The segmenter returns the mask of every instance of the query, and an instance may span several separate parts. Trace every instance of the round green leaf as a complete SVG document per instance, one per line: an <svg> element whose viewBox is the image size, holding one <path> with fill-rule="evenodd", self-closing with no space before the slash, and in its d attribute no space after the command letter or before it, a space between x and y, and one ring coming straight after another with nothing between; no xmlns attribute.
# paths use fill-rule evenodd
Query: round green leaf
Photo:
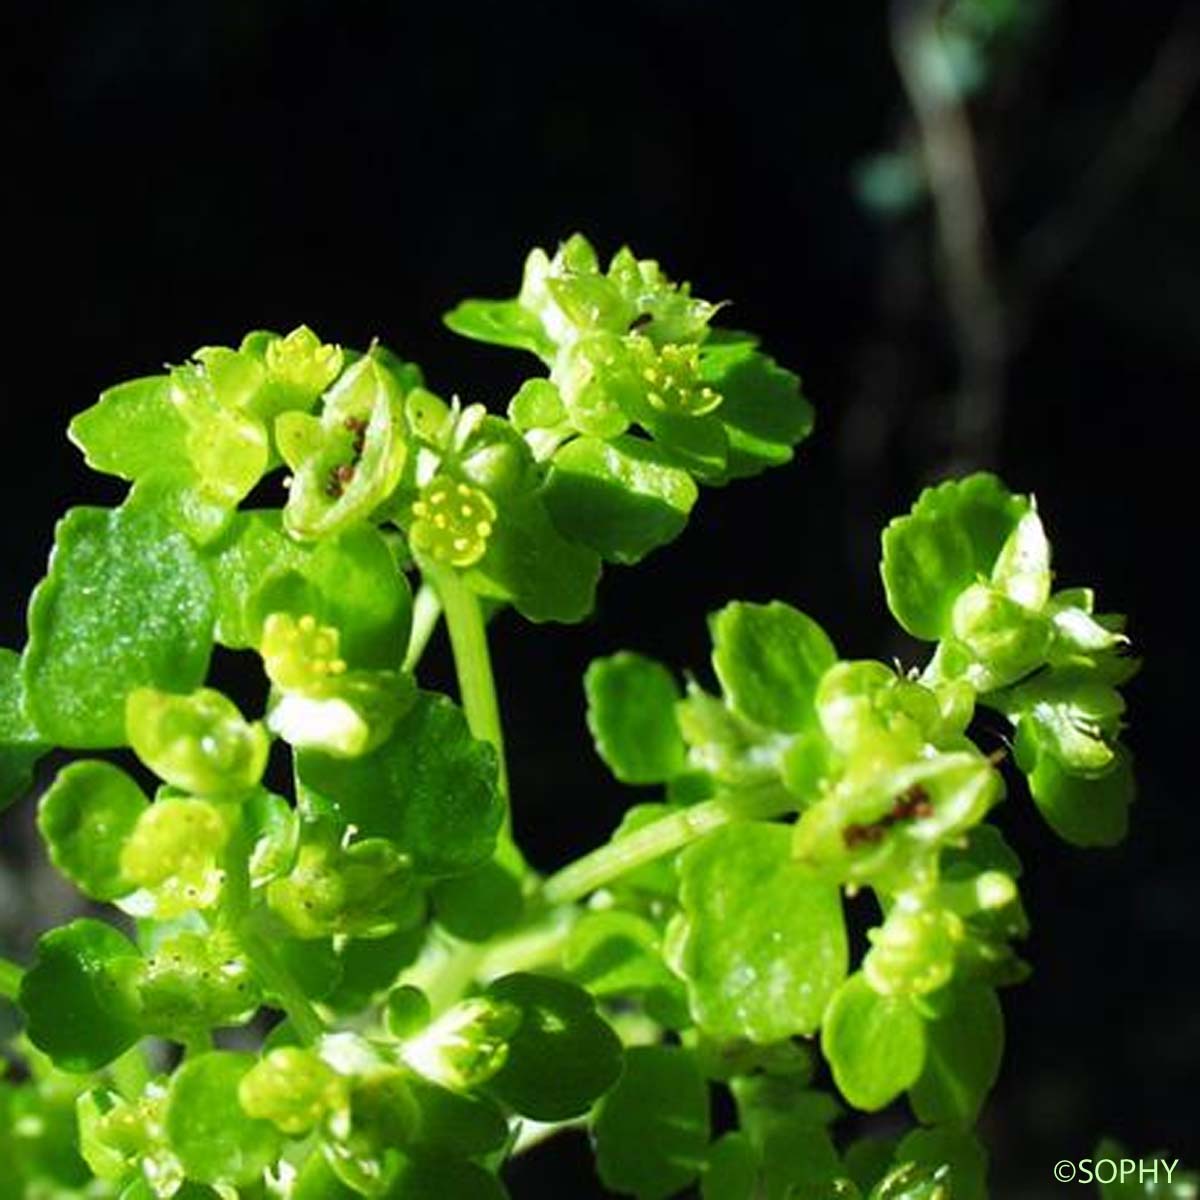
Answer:
<svg viewBox="0 0 1200 1200"><path fill-rule="evenodd" d="M831 996L845 977L849 954L839 890L834 884L816 879L791 857L791 831L784 825L744 822L718 829L687 849L679 858L680 902L684 915L672 948L673 965L685 977L692 1014L701 1029L718 1041L748 1040L763 1045L816 1031Z"/></svg>
<svg viewBox="0 0 1200 1200"><path fill-rule="evenodd" d="M908 515L893 520L883 532L881 571L890 610L902 626L915 637L935 641L949 629L951 612L958 595L981 578L988 579L1003 546L1029 508L1029 500L1011 494L999 479L985 472L925 489Z"/></svg>
<svg viewBox="0 0 1200 1200"><path fill-rule="evenodd" d="M101 761L81 761L63 768L39 803L37 824L54 864L88 897L106 902L128 893L136 886L126 878L121 868L121 850L149 802L135 781L115 765Z"/></svg>
<svg viewBox="0 0 1200 1200"><path fill-rule="evenodd" d="M721 394L722 402L715 415L724 427L728 442L728 457L725 473L727 479L746 478L792 460L793 447L809 436L814 425L813 407L801 393L800 378L777 364L771 357L755 350L753 341L721 341L719 336L728 331L716 330L700 351L700 379Z"/></svg>
<svg viewBox="0 0 1200 1200"><path fill-rule="evenodd" d="M671 464L660 448L640 438L626 435L606 441L588 437L573 439L556 452L543 494L552 519L562 534L595 550L608 562L633 563L680 535L699 492L689 473Z"/></svg>
<svg viewBox="0 0 1200 1200"><path fill-rule="evenodd" d="M949 1009L926 1028L927 1053L923 1072L910 1091L912 1106L919 1119L928 1124L951 1124L967 1127L973 1125L998 1074L1003 1053L1004 1035L1003 1013L993 988L975 983L953 984Z"/></svg>
<svg viewBox="0 0 1200 1200"><path fill-rule="evenodd" d="M479 341L529 351L543 358L553 355L553 346L543 329L542 323L535 314L525 309L515 299L500 300L466 299L442 317L448 328L459 335Z"/></svg>
<svg viewBox="0 0 1200 1200"><path fill-rule="evenodd" d="M814 694L821 676L838 658L829 638L813 619L784 603L756 604L735 601L709 618L713 642L713 665L729 704L737 713L768 728L795 733L814 722Z"/></svg>
<svg viewBox="0 0 1200 1200"><path fill-rule="evenodd" d="M753 1200L758 1176L758 1157L749 1139L740 1130L725 1134L711 1145L701 1182L701 1200Z"/></svg>
<svg viewBox="0 0 1200 1200"><path fill-rule="evenodd" d="M558 1121L581 1115L614 1084L621 1072L621 1042L608 1024L597 1014L593 1000L586 992L572 984L544 976L518 973L500 978L487 989L486 996L513 1004L522 1011L521 1024L509 1040L508 1060L487 1086L492 1094L520 1114L541 1121Z"/></svg>
<svg viewBox="0 0 1200 1200"><path fill-rule="evenodd" d="M216 1051L189 1058L172 1076L164 1118L165 1133L189 1180L210 1184L249 1185L277 1158L282 1139L272 1122L247 1116L239 1101L239 1086L243 1077L255 1066L256 1059L249 1054Z"/></svg>
<svg viewBox="0 0 1200 1200"><path fill-rule="evenodd" d="M341 759L309 751L296 755L301 785L320 796L364 836L385 836L411 857L416 872L432 876L459 874L481 864L491 856L502 818L502 802L498 792L496 756L492 746L472 738L462 712L446 698L422 692L411 710L398 722L390 739L372 753L353 759Z"/></svg>
<svg viewBox="0 0 1200 1200"><path fill-rule="evenodd" d="M81 1073L93 1071L115 1059L138 1040L140 1032L135 1005L124 985L125 974L139 959L137 948L115 928L94 919L80 919L51 931L38 939L36 960L23 977L18 1002L26 1018L29 1039L62 1070Z"/></svg>
<svg viewBox="0 0 1200 1200"><path fill-rule="evenodd" d="M882 996L875 992L860 973L850 976L834 996L827 1011L821 1033L822 1050L829 1061L839 1090L853 1106L869 1111L879 1110L918 1080L923 1068L926 1054L924 1023L914 1007L906 998Z"/></svg>
<svg viewBox="0 0 1200 1200"><path fill-rule="evenodd" d="M662 783L680 773L685 767L685 748L676 715L676 705L682 695L668 669L653 660L628 651L591 662L583 682L588 702L587 721L600 756L621 782L633 784Z"/></svg>
<svg viewBox="0 0 1200 1200"><path fill-rule="evenodd" d="M339 630L341 654L352 667L392 668L402 661L411 623L411 592L382 535L370 524L360 523L315 544L298 542L284 531L278 511L256 510L237 514L226 536L204 552L215 586L218 641L234 649L259 648L264 620L271 612L284 611L298 617L309 613L321 624Z"/></svg>
<svg viewBox="0 0 1200 1200"><path fill-rule="evenodd" d="M414 1145L426 1151L464 1157L475 1157L491 1153L505 1144L509 1135L508 1124L498 1105L486 1096L455 1093L415 1075L408 1082L417 1107L417 1123L412 1135Z"/></svg>
<svg viewBox="0 0 1200 1200"><path fill-rule="evenodd" d="M708 1090L693 1055L683 1048L666 1046L633 1046L625 1055L625 1068L617 1085L603 1097L597 1108L592 1126L598 1172L606 1187L639 1200L667 1200L694 1181L705 1164L710 1124Z"/></svg>
<svg viewBox="0 0 1200 1200"><path fill-rule="evenodd" d="M59 522L48 575L35 590L29 610L29 639L23 671L30 715L43 735L58 745L86 749L125 745L125 698L135 687L149 685L186 693L200 684L206 674L212 645L214 597L208 574L186 537L152 509L75 508Z"/></svg>
<svg viewBox="0 0 1200 1200"><path fill-rule="evenodd" d="M563 537L554 526L539 492L509 499L501 508L484 557L465 574L469 583L481 595L511 602L526 619L535 622L577 623L592 611L602 563L593 550Z"/></svg>
<svg viewBox="0 0 1200 1200"><path fill-rule="evenodd" d="M518 920L525 908L521 880L496 860L489 860L470 873L438 881L429 892L438 924L454 936L468 941L485 942Z"/></svg>

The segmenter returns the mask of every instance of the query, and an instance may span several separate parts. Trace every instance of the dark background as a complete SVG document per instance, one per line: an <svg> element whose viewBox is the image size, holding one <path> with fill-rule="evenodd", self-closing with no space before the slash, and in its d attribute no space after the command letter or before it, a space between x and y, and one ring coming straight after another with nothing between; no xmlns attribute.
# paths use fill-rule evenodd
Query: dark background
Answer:
<svg viewBox="0 0 1200 1200"><path fill-rule="evenodd" d="M625 646L704 670L707 613L729 598L787 598L824 622L845 655L916 658L889 626L876 573L878 528L948 466L995 466L1015 489L1035 490L1056 545L1060 583L1096 585L1102 609L1127 611L1146 667L1130 696L1142 791L1129 843L1114 852L1077 852L1054 840L1017 787L999 816L1025 858L1033 980L1006 995L1009 1053L985 1121L999 1197L1058 1195L1048 1173L1056 1159L1086 1156L1102 1132L1200 1164L1195 1092L1200 1081L1194 715L1195 440L1187 433L1200 379L1199 113L1186 105L1197 43L1184 5L1060 1L1027 8L1038 19L983 46L984 77L968 101L996 248L989 275L1006 313L1001 404L970 437L956 431L954 412L970 403L929 199L880 211L855 184L874 155L919 147L880 3L762 5L669 0L581 5L130 1L8 6L0 18L4 323L0 363L4 511L0 642L22 645L24 599L42 571L54 519L69 503L115 500L113 483L88 475L63 426L103 388L254 328L311 323L326 338L362 346L374 335L425 366L434 390L502 406L533 360L456 340L437 319L460 296L512 294L526 250L582 229L608 254L625 240L709 297L733 299L732 318L805 376L819 428L791 468L703 497L685 537L635 570L608 570L594 620L579 628L532 628L502 617L494 650L507 714L518 833L538 866L552 868L604 838L629 800L594 760L583 726L579 676L590 657ZM53 915L61 896L29 861L28 807L0 830L0 937L18 953ZM583 1144L566 1138L511 1171L516 1196L592 1196ZM439 645L430 678L446 677Z"/></svg>

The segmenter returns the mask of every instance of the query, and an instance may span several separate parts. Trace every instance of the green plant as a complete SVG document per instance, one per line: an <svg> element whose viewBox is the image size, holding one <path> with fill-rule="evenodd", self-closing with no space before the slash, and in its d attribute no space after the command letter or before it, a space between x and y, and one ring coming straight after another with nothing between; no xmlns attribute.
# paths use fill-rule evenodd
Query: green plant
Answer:
<svg viewBox="0 0 1200 1200"><path fill-rule="evenodd" d="M999 1069L1004 1025L995 991L1026 974L1011 944L1026 932L1015 856L988 817L1005 793L1000 759L968 736L977 704L1012 721L1014 761L1051 828L1079 846L1121 839L1134 789L1118 687L1134 672L1120 618L1095 613L1090 590L1053 591L1049 546L1036 505L985 474L931 488L883 533L883 576L890 607L905 631L935 647L922 670L841 658L816 621L784 603L731 603L712 617L714 688L630 652L595 661L585 677L589 721L599 753L620 782L644 789L609 842L545 879L526 865L514 835L485 621L506 604L531 621L577 622L590 612L602 563L632 564L681 533L699 491L787 463L812 424L797 378L760 351L753 337L713 326L718 310L625 249L602 271L588 242L574 236L553 257L532 253L516 300L464 303L446 318L458 333L534 352L550 371L523 384L503 417L429 392L418 369L375 343L362 355L324 344L307 328L199 350L188 364L108 390L69 429L91 466L133 484L120 508L75 508L60 521L48 573L30 601L28 645L0 659L3 801L27 791L33 765L50 749L129 752L64 765L39 802L38 825L53 863L87 898L119 908L123 926L87 917L43 934L31 966L0 965L0 990L25 1016L14 1050L24 1081L0 1086L0 1195L486 1198L505 1194L497 1173L509 1157L561 1126L590 1125L601 1179L615 1192L655 1200L698 1183L706 1200L830 1196L901 1200L983 1197L986 1157L970 1130ZM921 1125L902 1139L834 1143L839 1102L816 1082L821 1055L849 1106L876 1111L905 1093ZM250 718L206 682L214 646L257 653L271 688L264 714ZM444 613L457 669L461 706L417 685L422 649ZM878 907L869 950L851 972L844 903ZM708 1110L711 1086L731 1090L740 1127L715 1137ZM263 783L272 746L287 750L296 793L289 800ZM241 507L262 479L286 471L283 509ZM258 1052L215 1047L214 1030L261 1031Z"/></svg>

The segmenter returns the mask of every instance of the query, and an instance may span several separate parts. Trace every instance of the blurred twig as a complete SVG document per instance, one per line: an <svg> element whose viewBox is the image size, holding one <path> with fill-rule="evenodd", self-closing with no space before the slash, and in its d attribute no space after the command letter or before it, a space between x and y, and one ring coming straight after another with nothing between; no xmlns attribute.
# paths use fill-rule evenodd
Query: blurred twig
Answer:
<svg viewBox="0 0 1200 1200"><path fill-rule="evenodd" d="M1149 70L1135 89L1124 112L1071 195L1027 234L1019 248L1015 290L1019 297L1027 297L1060 273L1078 254L1135 185L1187 107L1200 81L1200 5L1182 0L1176 20L1161 43Z"/></svg>
<svg viewBox="0 0 1200 1200"><path fill-rule="evenodd" d="M891 39L894 58L917 125L919 145L934 206L939 253L939 269L954 334L960 368L960 381L953 412L952 456L977 467L992 458L1001 427L1005 362L1007 354L1003 307L994 274L986 205L968 116L938 26L942 0L893 0L891 11Z"/></svg>

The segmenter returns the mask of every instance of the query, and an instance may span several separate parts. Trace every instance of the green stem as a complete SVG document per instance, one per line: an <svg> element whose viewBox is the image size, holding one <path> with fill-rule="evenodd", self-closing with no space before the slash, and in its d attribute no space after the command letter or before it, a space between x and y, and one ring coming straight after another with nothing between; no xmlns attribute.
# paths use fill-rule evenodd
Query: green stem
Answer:
<svg viewBox="0 0 1200 1200"><path fill-rule="evenodd" d="M152 1076L143 1046L140 1041L116 1059L109 1068L114 1083L118 1091L127 1101L134 1102L141 1097Z"/></svg>
<svg viewBox="0 0 1200 1200"><path fill-rule="evenodd" d="M532 971L560 963L563 948L581 912L572 906L553 911L537 923L520 927L486 944L476 970L476 979L488 981L510 973Z"/></svg>
<svg viewBox="0 0 1200 1200"><path fill-rule="evenodd" d="M477 595L465 584L458 570L434 564L422 564L422 568L440 598L450 637L463 707L473 736L492 744L498 754L500 785L506 800L509 794L501 721L483 615Z"/></svg>
<svg viewBox="0 0 1200 1200"><path fill-rule="evenodd" d="M21 967L7 959L0 957L0 997L13 1001L17 998L24 972Z"/></svg>
<svg viewBox="0 0 1200 1200"><path fill-rule="evenodd" d="M460 999L474 981L485 951L482 945L435 937L429 940L417 962L402 975L402 983L419 988L425 994L436 1017Z"/></svg>
<svg viewBox="0 0 1200 1200"><path fill-rule="evenodd" d="M243 953L262 984L278 1001L296 1032L305 1043L312 1043L324 1033L324 1023L315 1009L267 939L254 927L251 921L245 921L239 928L238 937Z"/></svg>
<svg viewBox="0 0 1200 1200"><path fill-rule="evenodd" d="M738 797L736 804L720 796L663 817L615 841L610 841L549 877L542 886L541 895L547 904L557 905L579 900L634 869L679 849L714 829L741 818L752 816L762 818L779 815L794 807L796 801L771 785L748 805L744 797Z"/></svg>
<svg viewBox="0 0 1200 1200"><path fill-rule="evenodd" d="M415 598L410 639L403 666L406 671L414 671L422 656L441 616L441 603L437 593L429 583L423 583Z"/></svg>

